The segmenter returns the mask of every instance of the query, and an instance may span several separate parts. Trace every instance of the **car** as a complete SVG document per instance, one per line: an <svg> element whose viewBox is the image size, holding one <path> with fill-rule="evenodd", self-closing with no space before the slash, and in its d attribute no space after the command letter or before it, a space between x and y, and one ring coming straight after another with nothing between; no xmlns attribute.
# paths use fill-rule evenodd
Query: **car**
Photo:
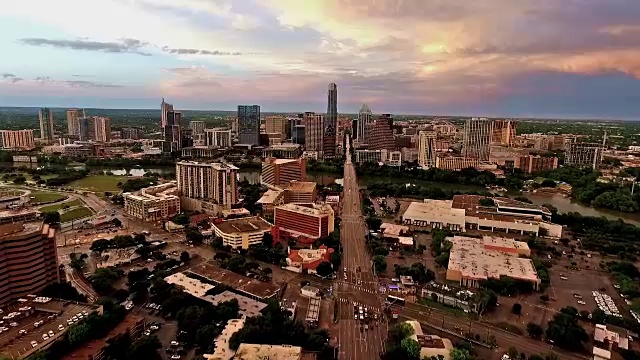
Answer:
<svg viewBox="0 0 640 360"><path fill-rule="evenodd" d="M68 326L72 325L74 322L72 319L68 319L67 322Z"/></svg>
<svg viewBox="0 0 640 360"><path fill-rule="evenodd" d="M145 330L143 334L146 336L150 336L151 334L152 333L148 330Z"/></svg>
<svg viewBox="0 0 640 360"><path fill-rule="evenodd" d="M157 330L160 328L156 325L151 325L149 329L153 331Z"/></svg>
<svg viewBox="0 0 640 360"><path fill-rule="evenodd" d="M39 344L35 341L31 341L30 343L32 347L33 348L34 348Z"/></svg>
<svg viewBox="0 0 640 360"><path fill-rule="evenodd" d="M44 341L48 340L49 336L46 334L42 334L42 338Z"/></svg>
<svg viewBox="0 0 640 360"><path fill-rule="evenodd" d="M358 320L358 314L355 314L354 317L355 320Z"/></svg>
<svg viewBox="0 0 640 360"><path fill-rule="evenodd" d="M19 334L22 335L26 334L28 332L24 329L23 329L19 331Z"/></svg>
<svg viewBox="0 0 640 360"><path fill-rule="evenodd" d="M176 355L172 355L171 358L172 359L180 359L181 357L180 355L174 354Z"/></svg>
<svg viewBox="0 0 640 360"><path fill-rule="evenodd" d="M11 327L17 327L18 325L18 323L14 322L13 322L9 324Z"/></svg>
<svg viewBox="0 0 640 360"><path fill-rule="evenodd" d="M65 329L65 327L61 324L59 324L58 329L60 331L64 331Z"/></svg>
<svg viewBox="0 0 640 360"><path fill-rule="evenodd" d="M586 302L585 302L581 300L577 301L577 303L581 305L586 305Z"/></svg>
<svg viewBox="0 0 640 360"><path fill-rule="evenodd" d="M88 316L88 312L85 310L83 310L82 313L84 316Z"/></svg>
<svg viewBox="0 0 640 360"><path fill-rule="evenodd" d="M48 330L48 334L51 338L52 337L54 336L54 333L51 329L49 332Z"/></svg>

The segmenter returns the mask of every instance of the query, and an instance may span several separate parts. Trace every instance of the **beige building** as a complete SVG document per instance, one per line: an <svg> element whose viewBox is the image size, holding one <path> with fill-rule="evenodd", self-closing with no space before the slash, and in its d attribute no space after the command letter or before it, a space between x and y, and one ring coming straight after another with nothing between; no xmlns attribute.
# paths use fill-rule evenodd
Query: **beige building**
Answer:
<svg viewBox="0 0 640 360"><path fill-rule="evenodd" d="M83 117L83 111L81 114L81 110L73 108L66 111L68 131L68 134L78 136L80 135L80 118Z"/></svg>
<svg viewBox="0 0 640 360"><path fill-rule="evenodd" d="M434 335L425 335L422 330L420 323L412 320L404 322L408 324L414 329L411 338L419 343L421 348L420 355L420 359L426 359L432 357L432 356L438 358L441 356L443 360L450 360L450 353L453 348L453 344L449 339Z"/></svg>
<svg viewBox="0 0 640 360"><path fill-rule="evenodd" d="M527 243L499 237L485 236L481 239L461 236L455 236L446 238L452 244L446 276L446 280L459 282L461 286L479 287L483 281L490 279L499 280L501 276L507 276L520 281L530 282L535 290L538 290L541 282L531 259L523 258L530 255L530 250Z"/></svg>
<svg viewBox="0 0 640 360"><path fill-rule="evenodd" d="M290 203L315 203L317 199L317 183L313 182L299 181L293 181L284 187L285 202Z"/></svg>
<svg viewBox="0 0 640 360"><path fill-rule="evenodd" d="M267 158L262 163L262 167L261 184L272 187L278 187L282 185L287 185L292 181L302 181L306 180L306 162L304 158L292 159L285 159Z"/></svg>
<svg viewBox="0 0 640 360"><path fill-rule="evenodd" d="M218 129L214 128L215 129L204 129L204 142L205 146L210 147L229 148L232 144L232 137L231 130Z"/></svg>
<svg viewBox="0 0 640 360"><path fill-rule="evenodd" d="M435 164L436 168L444 170L460 170L468 168L479 168L481 161L477 158L471 158L456 156L437 156Z"/></svg>
<svg viewBox="0 0 640 360"><path fill-rule="evenodd" d="M482 161L489 161L490 146L493 130L493 124L492 120L485 118L472 118L466 120L464 128L463 138L462 155L466 158L473 158Z"/></svg>
<svg viewBox="0 0 640 360"><path fill-rule="evenodd" d="M276 190L268 189L262 196L257 202L257 203L261 205L264 214L272 216L274 212L274 208L280 205L285 204L285 192L281 190Z"/></svg>
<svg viewBox="0 0 640 360"><path fill-rule="evenodd" d="M2 143L1 144L3 149L22 150L30 150L35 147L35 143L34 139L33 130L26 130L1 130L0 133Z"/></svg>
<svg viewBox="0 0 640 360"><path fill-rule="evenodd" d="M516 135L516 120L506 119L504 120L493 120L493 128L491 142L493 144L505 146L511 146L514 144Z"/></svg>
<svg viewBox="0 0 640 360"><path fill-rule="evenodd" d="M170 218L180 212L180 200L178 194L177 181L171 181L171 182L155 186L148 187L134 193L123 193L124 203L124 210L128 215L143 221L155 221Z"/></svg>
<svg viewBox="0 0 640 360"><path fill-rule="evenodd" d="M273 116L266 116L264 120L265 126L265 133L276 133L280 134L281 139L286 138L287 130L289 123L288 119L283 116L277 115Z"/></svg>
<svg viewBox="0 0 640 360"><path fill-rule="evenodd" d="M94 132L95 134L94 141L99 142L107 142L111 141L111 119L107 117L93 117Z"/></svg>
<svg viewBox="0 0 640 360"><path fill-rule="evenodd" d="M310 151L323 152L323 132L324 114L316 114L312 112L305 112L303 118L302 123L305 127L305 150Z"/></svg>
<svg viewBox="0 0 640 360"><path fill-rule="evenodd" d="M437 133L429 131L422 131L419 133L418 154L418 163L420 167L427 168L431 168L436 166L436 145Z"/></svg>
<svg viewBox="0 0 640 360"><path fill-rule="evenodd" d="M176 164L176 170L177 186L181 196L192 199L207 200L227 208L238 202L237 189L236 181L238 168L230 164L218 163L205 163L189 161L181 161Z"/></svg>
<svg viewBox="0 0 640 360"><path fill-rule="evenodd" d="M223 241L223 245L228 245L235 249L237 248L248 249L250 245L260 244L262 242L264 234L270 232L272 224L271 224L262 218L257 216L255 217L251 217L228 220L213 224L215 235L221 237Z"/></svg>

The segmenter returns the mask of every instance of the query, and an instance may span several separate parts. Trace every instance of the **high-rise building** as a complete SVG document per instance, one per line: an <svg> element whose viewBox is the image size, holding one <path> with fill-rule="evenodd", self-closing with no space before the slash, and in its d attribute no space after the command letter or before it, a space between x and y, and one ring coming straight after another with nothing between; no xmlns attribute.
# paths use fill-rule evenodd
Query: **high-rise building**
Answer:
<svg viewBox="0 0 640 360"><path fill-rule="evenodd" d="M519 157L519 164L518 168L524 172L529 174L538 172L543 171L556 169L558 166L558 157L547 157L528 155Z"/></svg>
<svg viewBox="0 0 640 360"><path fill-rule="evenodd" d="M165 124L163 128L163 134L164 140L168 145L171 151L181 151L183 143L182 138L183 138L182 127L182 113L180 112L171 110L165 113Z"/></svg>
<svg viewBox="0 0 640 360"><path fill-rule="evenodd" d="M265 116L265 133L280 133L282 138L282 139L286 139L290 137L290 120L283 116L278 115L274 116Z"/></svg>
<svg viewBox="0 0 640 360"><path fill-rule="evenodd" d="M139 139L143 137L145 132L141 129L137 128L123 128L121 131L121 138L124 139Z"/></svg>
<svg viewBox="0 0 640 360"><path fill-rule="evenodd" d="M338 112L337 111L337 85L331 82L328 86L328 96L327 113L324 120L323 131L323 156L325 157L332 158L336 156L336 145L337 123Z"/></svg>
<svg viewBox="0 0 640 360"><path fill-rule="evenodd" d="M315 239L329 235L334 229L334 211L329 204L305 206L293 204L286 204L275 207L274 215L274 224L280 230L295 236L300 236L311 239Z"/></svg>
<svg viewBox="0 0 640 360"><path fill-rule="evenodd" d="M94 140L97 142L107 142L111 141L111 119L107 117L92 117L94 126Z"/></svg>
<svg viewBox="0 0 640 360"><path fill-rule="evenodd" d="M1 145L3 149L20 150L32 150L35 146L33 130L29 129L23 130L0 130L0 136L2 141Z"/></svg>
<svg viewBox="0 0 640 360"><path fill-rule="evenodd" d="M165 102L164 98L162 99L161 108L161 123L160 125L161 129L165 129L164 128L167 124L167 113L174 110L173 105Z"/></svg>
<svg viewBox="0 0 640 360"><path fill-rule="evenodd" d="M238 121L238 125L239 143L244 144L248 144L254 146L258 146L260 143L260 105L239 105L237 113Z"/></svg>
<svg viewBox="0 0 640 360"><path fill-rule="evenodd" d="M514 144L516 133L516 120L505 119L507 120L494 120L492 125L493 129L491 143L495 145L510 146Z"/></svg>
<svg viewBox="0 0 640 360"><path fill-rule="evenodd" d="M306 126L304 125L299 124L292 128L292 143L300 145L305 147L306 141L305 135L306 131Z"/></svg>
<svg viewBox="0 0 640 360"><path fill-rule="evenodd" d="M303 158L293 159L286 159L268 158L263 161L262 166L261 183L268 186L272 186L276 187L287 184L292 181L306 181L306 163Z"/></svg>
<svg viewBox="0 0 640 360"><path fill-rule="evenodd" d="M418 158L418 162L419 166L426 168L430 168L435 167L436 163L436 145L437 133L434 131L421 131L419 134Z"/></svg>
<svg viewBox="0 0 640 360"><path fill-rule="evenodd" d="M603 149L601 144L595 143L589 143L569 142L565 145L566 151L564 164L577 167L590 167L593 169L597 169L601 162Z"/></svg>
<svg viewBox="0 0 640 360"><path fill-rule="evenodd" d="M238 168L230 164L216 163L204 163L188 161L176 162L176 174L178 190L182 196L193 199L209 200L226 207L236 204L238 201L236 181L237 172Z"/></svg>
<svg viewBox="0 0 640 360"><path fill-rule="evenodd" d="M79 140L81 141L85 141L92 140L95 133L94 134L93 127L93 123L90 118L80 118L79 121Z"/></svg>
<svg viewBox="0 0 640 360"><path fill-rule="evenodd" d="M374 121L373 126L369 126L368 145L368 149L375 150L385 150L392 151L395 147L395 143L392 126L393 120L390 114L382 114Z"/></svg>
<svg viewBox="0 0 640 360"><path fill-rule="evenodd" d="M40 136L41 139L49 141L53 141L54 137L53 114L49 108L41 108L39 112Z"/></svg>
<svg viewBox="0 0 640 360"><path fill-rule="evenodd" d="M479 159L481 161L488 161L490 154L490 144L493 131L492 121L486 118L473 118L465 120L464 133L462 151L463 156L467 158Z"/></svg>
<svg viewBox="0 0 640 360"><path fill-rule="evenodd" d="M200 134L204 134L206 126L206 123L203 121L190 121L190 130L191 128L193 136Z"/></svg>
<svg viewBox="0 0 640 360"><path fill-rule="evenodd" d="M310 151L314 151L323 152L323 134L324 114L316 114L313 112L305 112L303 118L303 124L305 127L305 150Z"/></svg>
<svg viewBox="0 0 640 360"><path fill-rule="evenodd" d="M204 135L205 139L205 146L211 147L212 146L216 146L220 148L227 148L231 147L232 143L231 130L218 129L214 128L215 129L205 129Z"/></svg>
<svg viewBox="0 0 640 360"><path fill-rule="evenodd" d="M81 114L81 110L73 108L74 109L68 109L66 113L67 118L68 132L69 135L74 135L79 136L80 129L79 120L80 118L84 117L84 110Z"/></svg>
<svg viewBox="0 0 640 360"><path fill-rule="evenodd" d="M367 104L363 104L358 114L358 119L357 123L358 125L357 138L359 141L359 143L367 143L367 133L366 135L367 128L372 122L372 113L370 109Z"/></svg>
<svg viewBox="0 0 640 360"><path fill-rule="evenodd" d="M53 283L59 282L59 275L55 229L50 228L48 224L38 223L18 223L5 224L0 226L0 273L0 305L4 305L19 298L25 297L30 294L35 294L42 291L45 287Z"/></svg>

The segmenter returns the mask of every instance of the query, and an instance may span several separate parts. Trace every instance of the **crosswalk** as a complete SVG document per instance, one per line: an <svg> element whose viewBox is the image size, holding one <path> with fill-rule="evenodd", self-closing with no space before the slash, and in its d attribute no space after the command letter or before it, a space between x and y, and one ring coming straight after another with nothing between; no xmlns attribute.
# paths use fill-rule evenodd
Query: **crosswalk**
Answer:
<svg viewBox="0 0 640 360"><path fill-rule="evenodd" d="M364 309L374 311L379 311L379 308L364 304L357 301L353 301L349 299L344 298L340 298L339 301L340 303L349 304L353 306L359 307L362 306L363 308Z"/></svg>

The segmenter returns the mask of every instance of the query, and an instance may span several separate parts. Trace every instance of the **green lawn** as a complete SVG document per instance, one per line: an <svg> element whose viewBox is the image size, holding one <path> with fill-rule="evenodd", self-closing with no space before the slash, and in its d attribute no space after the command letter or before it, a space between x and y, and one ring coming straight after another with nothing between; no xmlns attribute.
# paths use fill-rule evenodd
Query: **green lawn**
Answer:
<svg viewBox="0 0 640 360"><path fill-rule="evenodd" d="M99 192L103 192L107 191L112 192L119 192L120 190L117 185L119 182L124 183L128 177L124 176L118 176L96 175L92 175L82 179L71 182L68 186L73 188Z"/></svg>
<svg viewBox="0 0 640 360"><path fill-rule="evenodd" d="M58 204L46 206L39 209L39 211L44 212L48 212L57 211L61 209L65 206L71 207L76 206L84 205L82 201L78 199L74 200Z"/></svg>
<svg viewBox="0 0 640 360"><path fill-rule="evenodd" d="M33 191L35 192L31 192L30 196L32 197L31 201L34 203L49 202L59 201L64 199L68 197L66 195L57 193L40 191Z"/></svg>
<svg viewBox="0 0 640 360"><path fill-rule="evenodd" d="M62 223L77 219L83 218L89 216L90 216L94 213L87 207L80 207L65 213L61 215L61 219L60 220Z"/></svg>

